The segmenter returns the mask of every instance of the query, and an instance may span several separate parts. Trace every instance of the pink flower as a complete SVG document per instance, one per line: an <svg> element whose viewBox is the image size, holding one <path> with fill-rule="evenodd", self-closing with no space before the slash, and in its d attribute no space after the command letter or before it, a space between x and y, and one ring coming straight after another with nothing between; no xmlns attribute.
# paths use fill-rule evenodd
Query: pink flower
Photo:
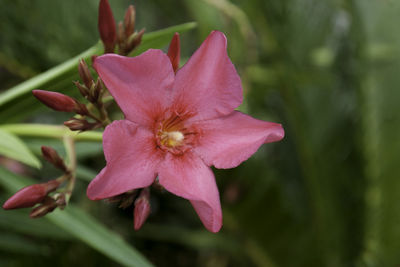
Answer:
<svg viewBox="0 0 400 267"><path fill-rule="evenodd" d="M226 47L226 37L221 32L213 31L184 66L175 73L169 57L160 50L150 50L137 57L131 58L110 54L97 57L93 65L126 116L126 120L115 121L106 128L103 137L104 151L107 165L90 184L87 191L88 197L93 200L108 198L136 188L150 187L158 175L159 183L169 192L189 200L206 228L212 232L218 232L222 225L222 215L218 190L214 176L209 166L213 165L217 168L233 168L249 158L262 144L282 140L284 132L280 124L258 120L235 110L242 102L242 89L240 79L227 54Z"/></svg>

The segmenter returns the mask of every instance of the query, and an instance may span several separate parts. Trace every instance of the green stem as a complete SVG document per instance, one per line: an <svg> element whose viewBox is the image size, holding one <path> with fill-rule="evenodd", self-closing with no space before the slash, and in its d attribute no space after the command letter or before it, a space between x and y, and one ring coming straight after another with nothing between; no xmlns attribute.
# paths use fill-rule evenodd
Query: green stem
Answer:
<svg viewBox="0 0 400 267"><path fill-rule="evenodd" d="M70 131L67 127L63 126L43 124L3 124L5 125L0 125L0 129L19 136L39 137L44 138L54 138L61 139L67 136L71 138L75 141L87 141L102 142L102 132L91 131L79 133Z"/></svg>
<svg viewBox="0 0 400 267"><path fill-rule="evenodd" d="M70 174L68 183L66 187L65 199L66 203L68 203L70 198L71 198L72 192L74 188L76 179L76 168L77 164L76 157L75 144L74 139L69 136L64 136L63 141L68 159L68 169L70 170Z"/></svg>

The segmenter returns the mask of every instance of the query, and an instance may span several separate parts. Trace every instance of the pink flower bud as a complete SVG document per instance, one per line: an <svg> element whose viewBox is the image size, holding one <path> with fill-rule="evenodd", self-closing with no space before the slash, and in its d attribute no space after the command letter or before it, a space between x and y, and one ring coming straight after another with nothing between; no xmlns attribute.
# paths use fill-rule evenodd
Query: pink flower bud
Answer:
<svg viewBox="0 0 400 267"><path fill-rule="evenodd" d="M98 24L98 28L100 35L100 37L104 45L105 51L105 53L113 53L115 47L117 35L116 34L116 27L115 22L111 8L109 4L108 0L100 0L99 9Z"/></svg>
<svg viewBox="0 0 400 267"><path fill-rule="evenodd" d="M85 116L88 112L85 106L74 99L66 95L56 92L47 91L41 90L33 90L32 92L35 97L44 104L49 107L57 111L68 112L74 112Z"/></svg>
<svg viewBox="0 0 400 267"><path fill-rule="evenodd" d="M139 230L142 226L148 217L151 211L151 208L149 200L150 196L150 192L148 188L144 188L141 192L139 196L136 200L134 206L135 204L134 213L134 228L135 230Z"/></svg>
<svg viewBox="0 0 400 267"><path fill-rule="evenodd" d="M46 198L47 194L55 190L60 184L57 180L53 180L46 183L38 184L31 185L23 188L18 191L3 204L3 209L14 209L32 207L36 204L41 202Z"/></svg>
<svg viewBox="0 0 400 267"><path fill-rule="evenodd" d="M67 168L63 160L59 155L56 150L51 147L46 146L42 146L41 148L42 154L45 159L52 164L57 168L65 172L67 172Z"/></svg>
<svg viewBox="0 0 400 267"><path fill-rule="evenodd" d="M176 72L179 67L180 59L180 44L179 33L175 33L171 41L167 55L168 55L171 61L173 68L174 71Z"/></svg>

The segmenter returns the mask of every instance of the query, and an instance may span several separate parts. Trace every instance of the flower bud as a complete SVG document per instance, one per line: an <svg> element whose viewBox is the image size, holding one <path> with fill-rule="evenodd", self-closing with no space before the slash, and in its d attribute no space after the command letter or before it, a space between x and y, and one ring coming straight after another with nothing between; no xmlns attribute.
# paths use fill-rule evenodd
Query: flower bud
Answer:
<svg viewBox="0 0 400 267"><path fill-rule="evenodd" d="M117 35L116 34L116 27L115 22L110 5L109 4L108 0L100 0L99 9L98 24L98 28L100 35L100 37L104 45L105 53L113 53L115 47Z"/></svg>
<svg viewBox="0 0 400 267"><path fill-rule="evenodd" d="M132 5L130 5L126 11L124 19L124 27L125 37L128 38L134 33L135 25L135 20L136 14L135 7Z"/></svg>
<svg viewBox="0 0 400 267"><path fill-rule="evenodd" d="M38 218L42 217L48 213L53 211L58 206L56 202L53 198L46 196L42 204L35 208L31 211L29 216L32 218Z"/></svg>
<svg viewBox="0 0 400 267"><path fill-rule="evenodd" d="M72 131L82 131L91 130L96 128L99 126L98 123L91 123L84 119L71 118L70 120L64 122L64 125L70 129Z"/></svg>
<svg viewBox="0 0 400 267"><path fill-rule="evenodd" d="M132 51L138 46L140 45L143 35L145 31L145 29L143 29L136 33L134 34L128 39L126 47L124 52L125 52L126 55L130 53Z"/></svg>
<svg viewBox="0 0 400 267"><path fill-rule="evenodd" d="M61 193L56 196L55 197L55 201L58 207L62 210L64 209L67 203L66 202L66 197L64 193Z"/></svg>
<svg viewBox="0 0 400 267"><path fill-rule="evenodd" d="M79 83L79 81L75 81L73 82L80 92L83 97L87 98L89 94L89 89L84 85Z"/></svg>
<svg viewBox="0 0 400 267"><path fill-rule="evenodd" d="M171 61L173 68L174 71L176 72L179 67L180 59L180 42L179 33L175 33L172 39L168 50L168 54L167 54Z"/></svg>
<svg viewBox="0 0 400 267"><path fill-rule="evenodd" d="M10 209L14 209L32 207L36 204L41 202L46 198L47 194L57 189L60 184L57 180L53 180L46 183L38 184L31 185L23 188L18 191L3 204L3 208L7 210Z"/></svg>
<svg viewBox="0 0 400 267"><path fill-rule="evenodd" d="M79 74L82 80L88 89L89 88L90 88L94 82L93 78L88 67L86 63L83 59L80 59L78 67Z"/></svg>
<svg viewBox="0 0 400 267"><path fill-rule="evenodd" d="M99 78L96 80L96 84L95 82L90 89L90 94L91 102L93 103L97 103L100 101L98 101L102 92L103 88L101 82L101 81Z"/></svg>
<svg viewBox="0 0 400 267"><path fill-rule="evenodd" d="M47 91L41 90L33 90L32 92L35 97L44 104L49 107L57 111L68 112L74 112L85 116L88 112L85 105L81 104L76 100L66 95L56 92Z"/></svg>
<svg viewBox="0 0 400 267"><path fill-rule="evenodd" d="M150 192L148 188L144 188L141 192L139 196L136 200L134 206L135 204L134 213L134 228L135 230L139 230L142 226L148 217L151 211L151 208L149 200L150 196Z"/></svg>
<svg viewBox="0 0 400 267"><path fill-rule="evenodd" d="M41 149L43 157L50 163L54 165L57 168L63 171L63 172L67 172L68 171L63 159L60 157L56 150L51 147L47 146L42 146Z"/></svg>

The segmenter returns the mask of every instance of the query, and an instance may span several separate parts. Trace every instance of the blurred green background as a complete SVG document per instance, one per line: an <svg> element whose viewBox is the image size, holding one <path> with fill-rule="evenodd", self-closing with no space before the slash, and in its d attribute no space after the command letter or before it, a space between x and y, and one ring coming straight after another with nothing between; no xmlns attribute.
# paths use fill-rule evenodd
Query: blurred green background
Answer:
<svg viewBox="0 0 400 267"><path fill-rule="evenodd" d="M111 204L89 201L85 194L87 184L105 164L101 144L86 142L77 143L79 164L78 183L71 201L82 214L90 214L93 220L118 234L156 266L389 266L400 266L400 111L400 1L392 0L179 0L172 1L154 0L122 1L110 0L116 19L121 20L128 4L136 4L138 28L145 27L148 32L191 21L197 21L197 28L181 35L183 61L187 59L213 29L222 30L227 35L229 54L241 77L246 99L240 109L257 118L282 123L287 134L283 141L263 146L254 156L237 168L230 170L215 170L223 207L224 225L219 234L207 233L188 202L166 192L152 191L152 213L144 227L138 233L133 230L132 208L122 210ZM97 1L1 0L0 19L0 90L5 90L78 54L97 42ZM70 233L79 228L69 221L70 230L45 218L34 220L28 218L29 210L9 211L0 210L0 266L117 266L124 264L95 249L96 236L93 243L80 241ZM0 124L28 122L60 124L70 116L51 111L27 94L0 107ZM0 193L1 204L11 195L4 181L29 176L39 183L53 178L59 173L46 162L40 170L28 168L2 158ZM40 145L51 145L63 154L61 141L33 138L23 138L30 149L39 155ZM78 95L69 76L40 89L66 92L70 95Z"/></svg>

